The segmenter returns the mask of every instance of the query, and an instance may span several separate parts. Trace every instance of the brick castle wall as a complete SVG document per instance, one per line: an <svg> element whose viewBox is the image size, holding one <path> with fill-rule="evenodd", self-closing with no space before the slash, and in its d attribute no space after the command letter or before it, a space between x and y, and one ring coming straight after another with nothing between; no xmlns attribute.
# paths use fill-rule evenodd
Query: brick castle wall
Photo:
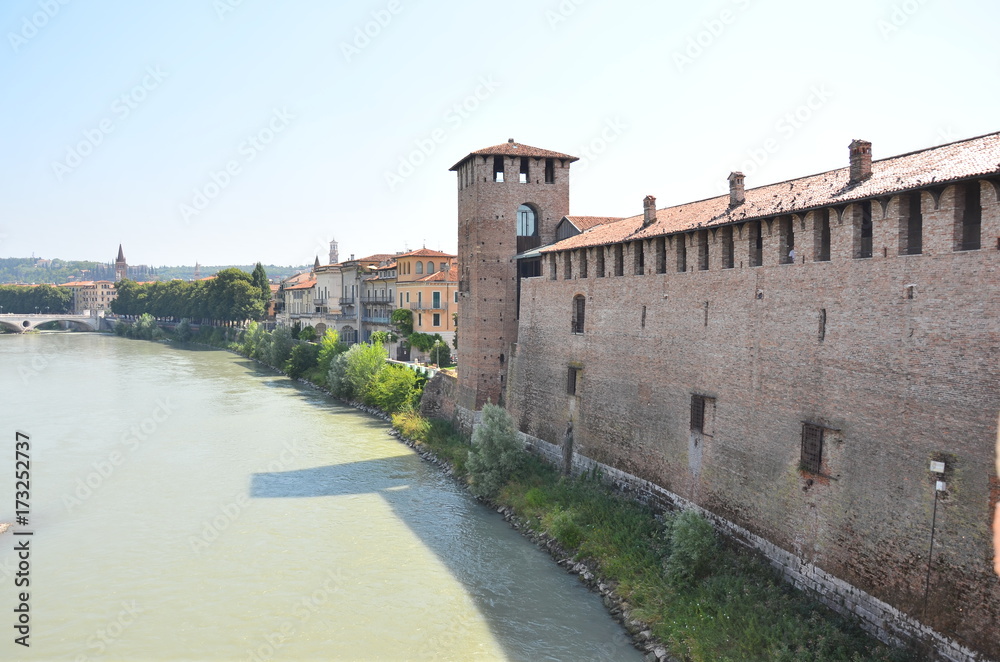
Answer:
<svg viewBox="0 0 1000 662"><path fill-rule="evenodd" d="M636 243L625 244L623 276L614 276L615 250L606 247L607 277L595 277L595 248L588 249L589 277L565 279L563 256L544 263L546 274L523 282L517 344L509 360L507 406L523 432L559 444L568 419L574 420L575 448L581 455L653 484L760 538L816 576L849 585L970 649L999 659L1000 585L990 566L991 481L1000 397L1000 213L996 187L982 181L982 250L954 251L962 197L959 185L923 194L923 253L900 256L900 227L905 225L906 196L873 203L872 257L857 259L861 204L829 210L831 260L817 262L820 215L814 212L789 217L796 253L795 264L781 264L790 241L779 220L763 223L763 267L750 267L750 224L735 228L734 269L723 269L722 231L676 235L666 241L666 273L658 274L657 240L644 242L644 274L634 275ZM820 472L799 469L803 422L825 428ZM691 395L707 397L703 431L691 430ZM586 296L584 334L571 333L573 298ZM925 595L936 479L948 484L938 498L930 579ZM708 270L698 269L698 242L708 240ZM677 273L678 242L685 241L687 272ZM575 395L568 395L568 369L579 368ZM928 469L932 459L947 464L943 478ZM866 605L875 624L885 612ZM574 276L579 276L579 253L572 254Z"/></svg>

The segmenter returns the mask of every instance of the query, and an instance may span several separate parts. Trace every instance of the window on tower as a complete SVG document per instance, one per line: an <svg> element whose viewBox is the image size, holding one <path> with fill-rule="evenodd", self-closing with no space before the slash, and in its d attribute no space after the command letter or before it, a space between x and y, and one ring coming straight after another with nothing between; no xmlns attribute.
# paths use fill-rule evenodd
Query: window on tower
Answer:
<svg viewBox="0 0 1000 662"><path fill-rule="evenodd" d="M526 204L521 204L517 210L517 242L516 251L520 253L540 245L537 221L537 214L534 208Z"/></svg>

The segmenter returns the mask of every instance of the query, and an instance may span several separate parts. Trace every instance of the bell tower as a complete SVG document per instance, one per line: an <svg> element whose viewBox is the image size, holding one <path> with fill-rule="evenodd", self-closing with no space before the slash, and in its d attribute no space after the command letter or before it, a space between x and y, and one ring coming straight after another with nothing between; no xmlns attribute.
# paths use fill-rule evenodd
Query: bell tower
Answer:
<svg viewBox="0 0 1000 662"><path fill-rule="evenodd" d="M524 145L510 139L505 143L472 152L449 169L457 173L458 189L459 329L458 361L459 406L477 411L488 401L502 405L506 378L506 362L517 336L518 256L537 247L554 243L557 223L569 213L569 167L577 158L566 154Z"/></svg>
<svg viewBox="0 0 1000 662"><path fill-rule="evenodd" d="M122 246L120 243L118 254L115 263L115 281L119 282L127 278L127 264L123 252Z"/></svg>

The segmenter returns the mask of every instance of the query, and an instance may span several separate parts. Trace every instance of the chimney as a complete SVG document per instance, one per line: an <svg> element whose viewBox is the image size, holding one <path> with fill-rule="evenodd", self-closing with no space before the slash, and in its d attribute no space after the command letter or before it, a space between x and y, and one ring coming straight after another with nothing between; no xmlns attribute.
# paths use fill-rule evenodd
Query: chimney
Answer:
<svg viewBox="0 0 1000 662"><path fill-rule="evenodd" d="M849 146L850 154L850 183L854 184L864 180L871 176L871 143L864 140L855 139Z"/></svg>
<svg viewBox="0 0 1000 662"><path fill-rule="evenodd" d="M653 223L656 221L656 214L655 197L651 195L647 195L643 201L644 211L643 228L649 227Z"/></svg>
<svg viewBox="0 0 1000 662"><path fill-rule="evenodd" d="M734 207L742 204L745 200L744 174L738 171L730 172L728 179L730 187L730 206Z"/></svg>

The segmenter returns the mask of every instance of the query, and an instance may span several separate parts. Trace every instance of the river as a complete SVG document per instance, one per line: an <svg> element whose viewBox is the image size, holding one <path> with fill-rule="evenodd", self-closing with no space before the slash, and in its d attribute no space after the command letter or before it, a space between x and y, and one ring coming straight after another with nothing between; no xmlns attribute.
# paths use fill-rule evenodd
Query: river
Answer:
<svg viewBox="0 0 1000 662"><path fill-rule="evenodd" d="M29 435L30 493L29 522L0 536L0 657L6 660L641 660L618 624L605 612L599 599L444 474L388 435L388 425L228 352L177 347L88 333L0 335L0 403L8 450L0 464L0 521L14 521L14 446L16 431ZM16 644L15 617L21 591L28 591L29 649ZM14 546L29 540L28 587L15 588L20 559Z"/></svg>

